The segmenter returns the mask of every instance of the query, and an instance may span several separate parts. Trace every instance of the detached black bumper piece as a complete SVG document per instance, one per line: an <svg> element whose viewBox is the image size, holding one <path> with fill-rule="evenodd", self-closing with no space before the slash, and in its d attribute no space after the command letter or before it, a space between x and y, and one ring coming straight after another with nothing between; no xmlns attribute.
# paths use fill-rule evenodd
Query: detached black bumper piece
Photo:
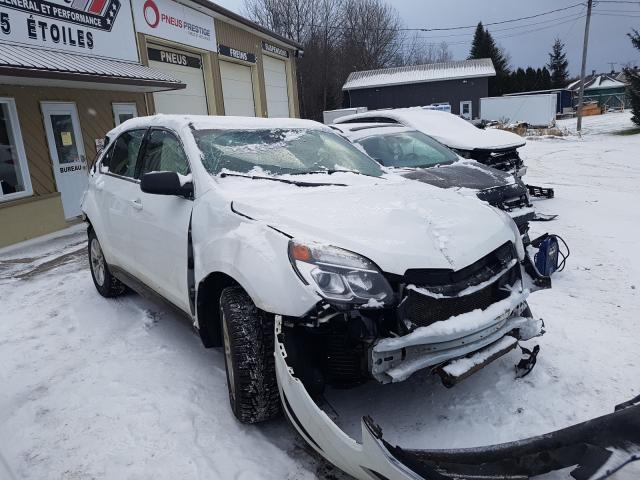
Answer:
<svg viewBox="0 0 640 480"><path fill-rule="evenodd" d="M617 407L615 412L547 434L523 440L484 447L446 450L407 450L390 445L379 437L392 456L423 478L440 480L459 479L471 480L504 479L524 479L574 466L571 475L575 480L602 480L640 458L640 397Z"/></svg>

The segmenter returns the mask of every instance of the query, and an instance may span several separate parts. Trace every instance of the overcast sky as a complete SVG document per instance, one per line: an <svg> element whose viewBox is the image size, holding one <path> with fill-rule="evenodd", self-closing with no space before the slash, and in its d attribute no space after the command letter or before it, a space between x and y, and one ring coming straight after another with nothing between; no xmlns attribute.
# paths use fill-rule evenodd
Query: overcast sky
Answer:
<svg viewBox="0 0 640 480"><path fill-rule="evenodd" d="M584 18L576 18L586 13L586 7L580 6L563 11L523 21L488 27L494 37L511 57L511 67L542 66L548 61L548 53L556 35L565 43L571 74L579 75L584 27ZM538 0L525 2L518 0L387 0L396 8L408 28L435 28L474 25L479 21L487 23L528 16L572 5L579 1ZM594 7L594 13L600 12L592 17L587 68L587 73L594 69L598 71L610 71L609 62L616 62L615 69L619 70L624 63L631 62L640 66L640 51L633 48L626 34L633 28L640 30L640 4L610 3L601 3ZM464 59L468 55L473 29L439 32L423 32L420 36L429 38L429 42L447 41L456 59ZM213 0L219 4L238 13L242 11L243 0Z"/></svg>

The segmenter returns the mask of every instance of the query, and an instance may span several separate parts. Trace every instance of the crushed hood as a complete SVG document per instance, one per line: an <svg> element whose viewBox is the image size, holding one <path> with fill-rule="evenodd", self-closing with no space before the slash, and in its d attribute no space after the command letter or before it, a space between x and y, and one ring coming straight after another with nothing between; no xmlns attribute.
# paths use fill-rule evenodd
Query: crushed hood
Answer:
<svg viewBox="0 0 640 480"><path fill-rule="evenodd" d="M468 125L463 126L463 124L457 125L458 130L446 128L436 125L412 125L416 128L431 136L437 140L451 148L458 150L483 150L498 151L522 147L526 142L519 136L513 133L496 129L480 129L463 120L462 121Z"/></svg>
<svg viewBox="0 0 640 480"><path fill-rule="evenodd" d="M398 171L404 177L433 185L442 188L452 188L456 187L477 190L482 190L499 187L505 187L515 183L513 176L509 173L491 168L489 168L475 161L461 161L448 165L444 165L427 168L423 168Z"/></svg>
<svg viewBox="0 0 640 480"><path fill-rule="evenodd" d="M393 180L360 178L356 185L336 186L302 187L267 181L253 180L253 189L233 190L232 208L236 213L261 221L299 240L326 243L364 255L386 272L402 275L408 268L438 268L458 270L474 262L503 244L516 239L508 217L490 206L449 191L416 182Z"/></svg>

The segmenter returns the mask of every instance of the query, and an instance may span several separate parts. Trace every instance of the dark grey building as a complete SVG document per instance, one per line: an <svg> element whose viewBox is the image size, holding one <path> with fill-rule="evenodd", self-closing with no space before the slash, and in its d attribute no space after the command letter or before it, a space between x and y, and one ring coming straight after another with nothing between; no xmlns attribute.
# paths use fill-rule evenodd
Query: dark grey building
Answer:
<svg viewBox="0 0 640 480"><path fill-rule="evenodd" d="M345 107L366 107L370 110L385 108L396 108L448 103L451 108L451 113L470 119L478 117L480 109L480 98L488 96L488 78L496 75L491 59L475 59L366 71L352 72L343 86Z"/></svg>

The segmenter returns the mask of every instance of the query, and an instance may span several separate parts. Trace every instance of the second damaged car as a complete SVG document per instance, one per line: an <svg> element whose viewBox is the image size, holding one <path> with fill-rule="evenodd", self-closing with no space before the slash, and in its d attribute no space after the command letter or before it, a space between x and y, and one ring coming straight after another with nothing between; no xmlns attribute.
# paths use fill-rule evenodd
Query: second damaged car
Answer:
<svg viewBox="0 0 640 480"><path fill-rule="evenodd" d="M378 455L371 435L361 445L345 435L311 400L327 385L350 387L369 381L384 383L401 382L419 370L428 369L441 376L449 387L525 341L543 333L542 322L534 317L527 304L528 294L538 286L548 286L548 278L539 276L525 254L518 228L507 214L475 199L383 172L378 164L332 130L313 121L160 115L126 121L107 135L105 148L92 172L82 208L87 220L91 274L98 292L108 298L125 292L125 286L162 299L194 323L206 347L219 346L224 349L231 409L240 422L253 423L275 417L283 409L301 435L322 455L357 478L419 478L409 467L385 453ZM530 352L520 366L525 374L534 362L537 350Z"/></svg>

